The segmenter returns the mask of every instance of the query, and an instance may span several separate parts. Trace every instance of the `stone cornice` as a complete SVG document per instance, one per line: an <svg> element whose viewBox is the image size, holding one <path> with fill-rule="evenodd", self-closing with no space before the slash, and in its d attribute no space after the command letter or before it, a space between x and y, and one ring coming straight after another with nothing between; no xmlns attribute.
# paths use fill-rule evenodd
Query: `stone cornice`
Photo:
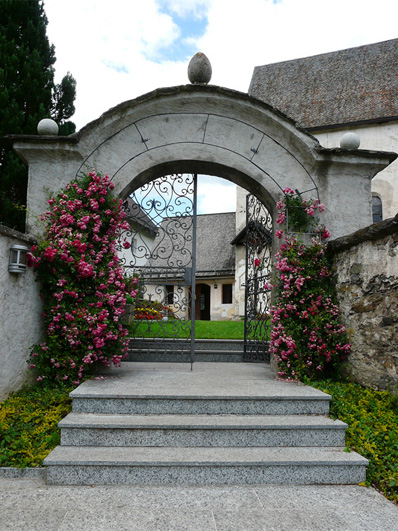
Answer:
<svg viewBox="0 0 398 531"><path fill-rule="evenodd" d="M24 241L28 243L35 244L37 243L37 239L30 235L22 233L16 230L6 226L0 224L0 234L8 237L13 238Z"/></svg>
<svg viewBox="0 0 398 531"><path fill-rule="evenodd" d="M374 241L379 240L387 236L398 233L398 213L394 218L390 218L386 220L379 222L359 230L353 233L328 242L327 247L327 251L333 254L341 252L366 241Z"/></svg>

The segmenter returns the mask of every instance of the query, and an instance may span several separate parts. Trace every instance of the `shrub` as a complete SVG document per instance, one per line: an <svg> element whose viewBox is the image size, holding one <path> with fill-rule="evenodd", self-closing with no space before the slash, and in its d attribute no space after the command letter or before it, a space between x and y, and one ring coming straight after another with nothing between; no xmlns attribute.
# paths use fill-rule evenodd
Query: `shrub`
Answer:
<svg viewBox="0 0 398 531"><path fill-rule="evenodd" d="M318 223L314 215L316 211L321 212L325 207L316 200L304 200L299 196L295 197L292 189L285 189L285 199L277 204L279 215L277 223L284 225L288 219L292 220L294 231L310 229L319 234L319 238L312 238L310 245L305 245L301 240L301 234L284 234L283 230L277 231L277 237L285 239L275 257L274 268L279 273L274 287L266 283L265 289L275 289L275 303L271 311L273 328L271 332L270 351L274 355L277 362L280 376L286 378L301 379L305 377L325 376L337 370L350 352L350 345L347 340L345 329L341 322L335 287L335 283L322 241L329 236L327 229ZM293 207L293 214L288 214Z"/></svg>
<svg viewBox="0 0 398 531"><path fill-rule="evenodd" d="M161 302L155 301L151 301L142 299L136 301L136 306L134 310L135 319L140 320L161 320L164 315L170 318L176 318L173 311L170 307L164 306Z"/></svg>
<svg viewBox="0 0 398 531"><path fill-rule="evenodd" d="M395 398L392 394L384 391L376 391L354 383L323 381L308 381L309 384L323 391L332 395L330 416L338 419L347 423L349 427L347 431L347 446L356 451L369 460L366 482L368 486L374 486L390 499L396 503L398 502L398 411Z"/></svg>
<svg viewBox="0 0 398 531"><path fill-rule="evenodd" d="M126 352L128 331L119 319L123 315L127 296L135 297L137 279L125 277L116 252L116 241L122 230L128 228L122 209L122 201L114 198L111 192L114 186L107 176L102 176L93 171L73 181L48 201L51 210L40 216L45 225L45 236L38 246L33 248L29 258L36 270L41 284L41 295L44 305L44 318L46 329L46 340L31 349L30 367L38 372L37 381L49 384L68 382L78 385L93 364L118 365Z"/></svg>
<svg viewBox="0 0 398 531"><path fill-rule="evenodd" d="M58 426L59 421L71 411L71 400L68 396L73 387L58 389L41 388L37 386L33 388L27 388L10 396L7 400L0 404L0 466L23 467L37 467L42 465L42 461L59 442L60 438Z"/></svg>

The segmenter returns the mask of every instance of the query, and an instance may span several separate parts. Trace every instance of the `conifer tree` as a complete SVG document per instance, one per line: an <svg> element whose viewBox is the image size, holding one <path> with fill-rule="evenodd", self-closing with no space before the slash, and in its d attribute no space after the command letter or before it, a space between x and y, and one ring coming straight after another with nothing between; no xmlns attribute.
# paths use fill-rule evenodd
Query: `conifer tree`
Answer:
<svg viewBox="0 0 398 531"><path fill-rule="evenodd" d="M8 134L37 134L37 124L41 119L50 117L57 121L61 135L74 133L75 125L67 121L74 113L74 102L76 91L76 82L69 72L57 86L54 82L54 64L56 60L54 46L49 43L46 33L47 20L42 0L0 0L0 223L24 232L27 179L27 168L13 152L10 143L4 136Z"/></svg>

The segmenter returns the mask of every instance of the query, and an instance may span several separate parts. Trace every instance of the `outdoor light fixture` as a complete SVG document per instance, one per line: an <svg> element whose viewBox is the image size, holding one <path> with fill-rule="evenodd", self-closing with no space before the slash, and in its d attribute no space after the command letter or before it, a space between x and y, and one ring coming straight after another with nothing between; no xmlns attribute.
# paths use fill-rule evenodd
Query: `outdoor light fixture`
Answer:
<svg viewBox="0 0 398 531"><path fill-rule="evenodd" d="M27 253L30 249L28 247L20 245L11 245L10 250L9 262L8 271L11 273L18 273L16 274L26 273L27 266L26 261L26 257Z"/></svg>
<svg viewBox="0 0 398 531"><path fill-rule="evenodd" d="M215 281L214 283L214 289L217 289L218 287L217 283Z"/></svg>

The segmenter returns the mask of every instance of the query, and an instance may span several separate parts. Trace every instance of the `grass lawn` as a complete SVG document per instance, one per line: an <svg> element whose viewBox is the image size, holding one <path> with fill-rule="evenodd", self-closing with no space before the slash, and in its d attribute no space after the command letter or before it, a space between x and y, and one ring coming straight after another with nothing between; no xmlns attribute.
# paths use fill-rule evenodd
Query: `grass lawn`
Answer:
<svg viewBox="0 0 398 531"><path fill-rule="evenodd" d="M187 321L170 320L166 322L162 321L136 321L128 327L132 336L137 337L179 337L183 338L189 337L190 332L191 322ZM244 321L207 321L195 320L195 339L229 339L244 340ZM267 325L265 324L261 331L263 331Z"/></svg>
<svg viewBox="0 0 398 531"><path fill-rule="evenodd" d="M130 333L135 337L189 337L191 322L189 321L185 322L176 320L171 320L167 322L161 321L139 321L129 326ZM244 336L244 321L203 321L197 320L195 323L195 339L237 339L243 340Z"/></svg>

